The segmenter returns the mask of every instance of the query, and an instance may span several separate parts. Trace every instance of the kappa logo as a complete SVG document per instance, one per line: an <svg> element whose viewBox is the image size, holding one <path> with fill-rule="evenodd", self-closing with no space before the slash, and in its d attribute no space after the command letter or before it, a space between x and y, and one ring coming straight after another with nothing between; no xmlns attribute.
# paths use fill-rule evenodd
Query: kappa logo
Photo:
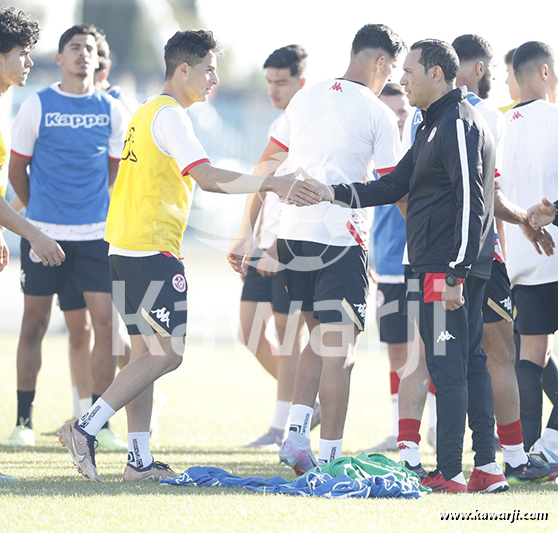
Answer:
<svg viewBox="0 0 558 533"><path fill-rule="evenodd" d="M455 340L455 337L448 331L445 331L441 332L436 342L445 342L451 340Z"/></svg>
<svg viewBox="0 0 558 533"><path fill-rule="evenodd" d="M434 127L429 136L427 142L430 143L434 137L437 131L437 127Z"/></svg>
<svg viewBox="0 0 558 533"><path fill-rule="evenodd" d="M518 111L517 111L513 114L512 119L512 121L520 118L524 118L522 114Z"/></svg>
<svg viewBox="0 0 558 533"><path fill-rule="evenodd" d="M122 161L130 160L132 162L137 162L137 157L134 152L133 149L135 129L134 127L131 127L128 133L128 135L124 143L124 147Z"/></svg>
<svg viewBox="0 0 558 533"><path fill-rule="evenodd" d="M365 318L365 316L367 304L366 303L364 304L353 304L359 314L362 318Z"/></svg>
<svg viewBox="0 0 558 533"><path fill-rule="evenodd" d="M401 442L398 444L398 448L399 450L410 449L410 447L404 443L402 442Z"/></svg>
<svg viewBox="0 0 558 533"><path fill-rule="evenodd" d="M166 307L163 307L156 310L152 310L150 314L154 314L159 321L166 324L170 329L170 312L166 310Z"/></svg>
<svg viewBox="0 0 558 533"><path fill-rule="evenodd" d="M45 113L45 127L70 127L74 129L82 127L89 129L98 126L108 126L110 122L110 117L106 114L63 114L59 112Z"/></svg>
<svg viewBox="0 0 558 533"><path fill-rule="evenodd" d="M338 91L343 92L341 84L338 82L337 82L328 90Z"/></svg>
<svg viewBox="0 0 558 533"><path fill-rule="evenodd" d="M500 302L500 303L510 314L512 311L512 302L510 297L508 295L508 297L501 301Z"/></svg>
<svg viewBox="0 0 558 533"><path fill-rule="evenodd" d="M186 291L186 282L185 277L181 274L176 274L172 279L172 284L174 289L178 292L182 293Z"/></svg>
<svg viewBox="0 0 558 533"><path fill-rule="evenodd" d="M37 264L42 262L39 256L35 253L33 249L31 248L29 252L29 257L32 262Z"/></svg>

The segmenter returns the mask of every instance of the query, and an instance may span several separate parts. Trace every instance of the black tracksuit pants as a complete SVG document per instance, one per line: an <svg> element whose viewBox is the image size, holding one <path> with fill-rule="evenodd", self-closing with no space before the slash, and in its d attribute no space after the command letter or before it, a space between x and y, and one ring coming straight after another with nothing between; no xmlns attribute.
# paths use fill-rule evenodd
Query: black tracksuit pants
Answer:
<svg viewBox="0 0 558 533"><path fill-rule="evenodd" d="M419 329L426 348L426 362L432 380L436 388L437 410L437 466L447 481L462 472L462 457L466 418L468 414L475 455L475 467L495 461L494 440L494 408L491 381L486 362L487 358L481 346L483 329L482 308L486 280L469 276L465 282L463 292L465 304L456 311L445 311L441 301L424 303L424 284L425 274L420 274L420 318Z"/></svg>

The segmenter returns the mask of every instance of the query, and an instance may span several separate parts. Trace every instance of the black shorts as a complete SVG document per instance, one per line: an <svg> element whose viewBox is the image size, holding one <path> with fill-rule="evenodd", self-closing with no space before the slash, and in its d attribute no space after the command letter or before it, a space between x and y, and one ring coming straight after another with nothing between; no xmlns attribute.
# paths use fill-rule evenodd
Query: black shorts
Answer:
<svg viewBox="0 0 558 533"><path fill-rule="evenodd" d="M282 275L278 273L272 276L263 277L258 274L256 267L249 264L240 301L259 302L270 302L275 313L290 314L290 299ZM261 254L261 250L256 250L252 257L259 257Z"/></svg>
<svg viewBox="0 0 558 533"><path fill-rule="evenodd" d="M156 255L143 257L131 257L116 255L110 255L110 273L113 303L122 317L130 335L159 333L162 337L184 337L186 333L187 312L186 308L187 296L187 287L183 263L171 254L160 253ZM124 282L124 292L121 287L114 282Z"/></svg>
<svg viewBox="0 0 558 533"><path fill-rule="evenodd" d="M405 283L379 283L377 291L377 310L376 315L381 341L390 344L406 343L412 341L414 337L414 328L409 328L409 319L404 313L406 301L406 287Z"/></svg>
<svg viewBox="0 0 558 533"><path fill-rule="evenodd" d="M486 285L483 307L483 323L495 323L505 319L508 322L513 322L513 305L511 287L505 264L494 259L492 266L491 276Z"/></svg>
<svg viewBox="0 0 558 533"><path fill-rule="evenodd" d="M303 311L314 311L314 318L324 324L328 323L355 324L360 331L364 330L366 314L366 301L368 290L368 279L367 275L368 253L359 246L329 246L324 244L304 241L277 239L278 260L285 267L282 273L291 302L297 303Z"/></svg>
<svg viewBox="0 0 558 533"><path fill-rule="evenodd" d="M84 292L110 292L110 283L108 253L108 243L103 240L85 241L57 241L66 254L66 260L58 267L44 267L39 258L31 248L27 240L21 238L21 286L24 294L36 296L49 296L55 294L60 295L61 310L78 309L84 307L85 303L82 296Z"/></svg>
<svg viewBox="0 0 558 533"><path fill-rule="evenodd" d="M515 322L517 333L524 335L547 335L555 333L558 329L558 282L530 286L524 285L515 285L512 291L517 311Z"/></svg>

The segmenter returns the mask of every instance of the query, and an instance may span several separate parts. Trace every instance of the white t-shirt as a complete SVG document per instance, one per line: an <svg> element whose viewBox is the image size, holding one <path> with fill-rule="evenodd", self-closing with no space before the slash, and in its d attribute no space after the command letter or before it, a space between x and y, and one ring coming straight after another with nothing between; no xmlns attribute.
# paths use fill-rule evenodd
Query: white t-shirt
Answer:
<svg viewBox="0 0 558 533"><path fill-rule="evenodd" d="M38 137L42 118L42 105L39 95L35 93L26 99L20 106L16 119L13 123L11 132L12 144L12 149L15 153L24 157L32 157ZM82 241L103 239L106 231L106 226L105 222L72 225L48 223L29 219L32 224L53 239L60 240ZM117 100L110 97L111 131L108 143L108 155L111 159L120 160L125 133L129 118L128 114ZM68 98L77 99L88 97L95 92L94 86L87 94L75 94L62 91L58 82L49 86L57 93Z"/></svg>
<svg viewBox="0 0 558 533"><path fill-rule="evenodd" d="M373 169L380 173L390 171L395 167L401 156L401 143L395 114L364 85L341 79L331 79L300 91L294 96L278 124L272 140L289 151L286 170L291 173L301 167L313 178L329 185L341 183L365 182L373 179ZM282 238L342 246L360 245L366 249L368 242L373 213L372 209L350 209L324 202L314 206L302 207L285 204L281 212L278 237Z"/></svg>
<svg viewBox="0 0 558 533"><path fill-rule="evenodd" d="M181 106L168 105L161 108L155 115L151 124L151 132L154 143L162 153L175 159L179 168L185 170L193 167L195 163L208 160L206 152L194 133L193 124L185 109ZM158 251L136 251L119 248L110 244L109 249L109 255L118 255L134 257L144 257L158 254ZM146 99L141 105L149 103L160 94Z"/></svg>
<svg viewBox="0 0 558 533"><path fill-rule="evenodd" d="M507 126L504 142L502 180L503 191L510 201L526 209L540 202L542 197L558 198L558 106L543 100L538 100L510 109L505 115ZM519 226L507 224L507 266L512 285L538 285L558 281L558 254L548 257L538 255L531 243L522 234ZM546 229L558 243L558 228L550 224Z"/></svg>
<svg viewBox="0 0 558 533"><path fill-rule="evenodd" d="M279 226L279 221L282 205L279 196L272 192L268 192L265 197L260 216L260 225L258 229L257 247L263 250L270 248L273 244L277 237ZM279 116L271 125L268 131L268 138L271 138L281 117ZM282 172L276 172L278 176Z"/></svg>

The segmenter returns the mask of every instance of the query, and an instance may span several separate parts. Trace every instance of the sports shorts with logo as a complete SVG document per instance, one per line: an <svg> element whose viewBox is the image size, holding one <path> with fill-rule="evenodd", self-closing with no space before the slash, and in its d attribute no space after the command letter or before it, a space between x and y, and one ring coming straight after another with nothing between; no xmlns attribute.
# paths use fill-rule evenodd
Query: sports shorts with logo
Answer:
<svg viewBox="0 0 558 533"><path fill-rule="evenodd" d="M515 285L512 291L517 313L515 320L515 326L518 333L522 335L547 335L555 333L558 329L558 282L536 285Z"/></svg>
<svg viewBox="0 0 558 533"><path fill-rule="evenodd" d="M241 296L241 301L258 302L270 302L275 313L290 314L290 299L282 276L279 272L273 275L264 277L257 272L257 265L249 264ZM263 251L257 248L253 254L251 262L256 263L257 258L261 257Z"/></svg>
<svg viewBox="0 0 558 533"><path fill-rule="evenodd" d="M108 243L103 240L83 241L57 241L67 255L65 261L58 267L45 267L26 239L21 239L21 286L24 294L36 296L49 296L58 293L62 310L78 309L84 307L85 303L82 296L84 292L110 292L110 282L108 252Z"/></svg>
<svg viewBox="0 0 558 533"><path fill-rule="evenodd" d="M513 322L513 307L512 294L510 282L505 264L497 260L493 260L491 276L486 285L483 307L483 323L494 323L503 320L509 322Z"/></svg>
<svg viewBox="0 0 558 533"><path fill-rule="evenodd" d="M377 291L377 305L376 318L380 334L380 341L391 344L404 343L412 341L414 337L414 328L409 326L409 320L405 312L406 300L406 283L379 283Z"/></svg>
<svg viewBox="0 0 558 533"><path fill-rule="evenodd" d="M360 331L364 330L366 315L366 302L368 291L368 279L367 275L368 253L359 246L331 246L319 243L305 241L277 239L278 260L285 268L281 271L291 301L304 311L313 311L313 317L323 324L330 323L355 324Z"/></svg>
<svg viewBox="0 0 558 533"><path fill-rule="evenodd" d="M184 273L184 264L171 253L163 252L152 256L142 257L133 257L114 255L109 256L113 303L122 317L130 335L144 334L149 335L157 333L164 337L182 337L186 336L187 310L187 284Z"/></svg>

